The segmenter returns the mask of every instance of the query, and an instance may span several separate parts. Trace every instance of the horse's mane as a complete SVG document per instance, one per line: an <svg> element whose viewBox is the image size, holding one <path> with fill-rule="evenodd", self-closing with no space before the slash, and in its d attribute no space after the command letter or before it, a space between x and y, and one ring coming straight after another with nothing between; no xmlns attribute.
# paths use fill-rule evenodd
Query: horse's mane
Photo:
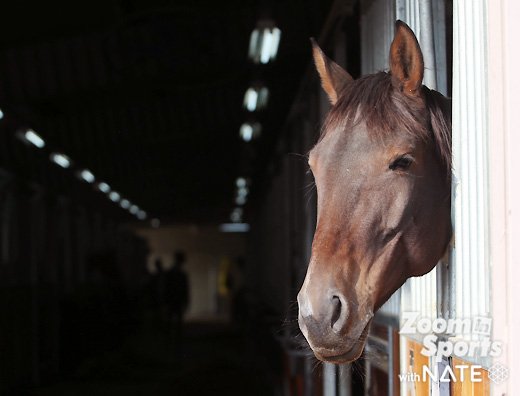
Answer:
<svg viewBox="0 0 520 396"><path fill-rule="evenodd" d="M384 71L362 77L347 84L339 95L339 99L332 109L324 124L322 131L345 127L350 123L365 122L368 130L374 137L381 137L386 136L390 133L408 133L426 140L430 140L436 147L437 154L441 162L446 168L448 179L451 174L451 102L441 94L422 85L422 95L424 102L416 98L410 98L395 88L392 83L392 76Z"/></svg>

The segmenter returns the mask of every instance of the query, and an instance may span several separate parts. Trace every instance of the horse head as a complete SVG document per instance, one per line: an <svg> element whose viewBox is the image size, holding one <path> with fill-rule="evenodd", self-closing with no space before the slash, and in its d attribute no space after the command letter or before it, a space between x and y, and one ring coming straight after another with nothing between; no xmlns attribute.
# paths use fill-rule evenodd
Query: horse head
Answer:
<svg viewBox="0 0 520 396"><path fill-rule="evenodd" d="M449 99L422 85L424 65L419 43L410 28L398 20L390 52L390 70L353 80L347 72L325 56L319 47L313 42L313 56L323 87L333 105L325 121L320 139L309 155L309 165L314 176L317 190L317 224L312 247L312 253L306 276L298 296L300 328L318 359L340 363L357 359L362 352L371 320L375 312L409 277L423 275L431 270L444 253L451 237L450 204L451 146L451 116Z"/></svg>

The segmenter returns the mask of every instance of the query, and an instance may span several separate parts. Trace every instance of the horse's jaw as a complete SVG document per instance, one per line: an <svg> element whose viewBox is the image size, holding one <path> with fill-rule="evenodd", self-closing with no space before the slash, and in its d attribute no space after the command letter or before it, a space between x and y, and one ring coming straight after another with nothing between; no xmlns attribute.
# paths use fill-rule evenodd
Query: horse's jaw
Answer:
<svg viewBox="0 0 520 396"><path fill-rule="evenodd" d="M367 338L371 322L371 320L369 320L358 339L346 346L339 344L334 349L322 348L318 347L312 348L315 357L321 361L329 363L338 364L350 363L358 359L362 354Z"/></svg>

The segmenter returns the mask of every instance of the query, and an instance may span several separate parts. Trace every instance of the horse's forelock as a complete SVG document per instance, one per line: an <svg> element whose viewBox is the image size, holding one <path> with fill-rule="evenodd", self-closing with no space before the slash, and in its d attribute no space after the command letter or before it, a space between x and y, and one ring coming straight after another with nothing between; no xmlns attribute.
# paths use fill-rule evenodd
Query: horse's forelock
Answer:
<svg viewBox="0 0 520 396"><path fill-rule="evenodd" d="M426 140L430 140L435 145L437 154L442 163L446 168L448 179L451 172L451 111L448 99L437 92L423 87L423 100L410 98L406 96L394 88L390 74L381 72L360 78L349 83L342 92L337 102L333 107L324 123L320 139L330 130L345 130L349 126L362 122L366 123L368 132L375 138L381 138L393 134L405 132Z"/></svg>

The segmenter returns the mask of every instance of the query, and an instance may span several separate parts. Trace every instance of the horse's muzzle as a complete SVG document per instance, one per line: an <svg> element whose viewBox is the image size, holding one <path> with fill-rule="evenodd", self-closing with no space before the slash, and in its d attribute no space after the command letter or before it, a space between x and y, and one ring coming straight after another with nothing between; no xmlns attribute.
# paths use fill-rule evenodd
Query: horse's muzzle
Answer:
<svg viewBox="0 0 520 396"><path fill-rule="evenodd" d="M352 320L359 315L352 315L349 308L349 303L343 294L338 291L325 292L314 295L307 293L303 287L298 295L299 313L299 326L313 351L318 359L333 362L341 362L355 360L361 353L372 315L363 315L363 320L356 320L357 324Z"/></svg>

